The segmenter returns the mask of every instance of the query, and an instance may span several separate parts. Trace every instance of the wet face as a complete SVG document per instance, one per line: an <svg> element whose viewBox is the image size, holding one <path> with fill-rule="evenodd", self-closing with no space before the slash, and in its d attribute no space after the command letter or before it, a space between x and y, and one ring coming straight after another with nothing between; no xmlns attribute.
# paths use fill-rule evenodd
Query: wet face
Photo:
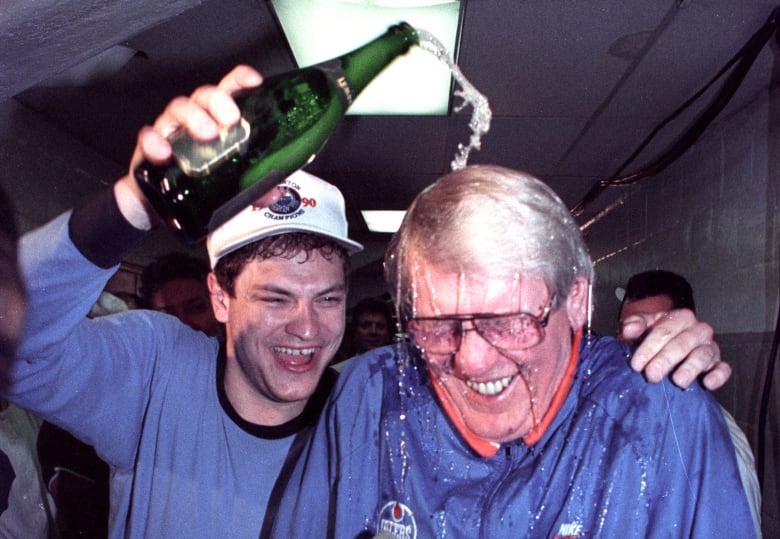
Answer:
<svg viewBox="0 0 780 539"><path fill-rule="evenodd" d="M467 430L474 435L493 442L502 443L522 437L541 421L562 379L570 356L573 330L580 328L585 319L584 285L576 289L562 305L551 312L541 342L525 350L503 351L490 344L475 331L472 322L464 322L464 333L458 350L454 355L437 357L423 352L434 383L440 384L445 399L449 400ZM521 311L540 317L551 300L551 293L541 278L533 276L514 278L498 277L485 274L460 274L441 272L430 266L418 268L413 277L418 290L415 305L415 317L436 317L482 313L506 314ZM575 306L573 296L579 303Z"/></svg>
<svg viewBox="0 0 780 539"><path fill-rule="evenodd" d="M618 338L630 345L638 344L641 338L633 339L624 336L622 330L624 321L632 315L651 314L668 311L673 308L673 302L671 298L664 294L652 296L640 300L625 302L622 307L619 319Z"/></svg>
<svg viewBox="0 0 780 539"><path fill-rule="evenodd" d="M292 259L277 257L250 261L235 281L235 298L220 289L213 274L208 277L217 319L226 324L227 358L225 377L225 390L234 408L244 419L258 424L275 425L289 420L301 413L307 400L314 392L324 370L334 356L343 337L345 322L346 279L341 259L334 255L330 260L315 252L306 260L303 252Z"/></svg>
<svg viewBox="0 0 780 539"><path fill-rule="evenodd" d="M356 322L354 341L356 353L361 353L390 343L390 329L385 316L380 313L362 313Z"/></svg>
<svg viewBox="0 0 780 539"><path fill-rule="evenodd" d="M161 311L172 315L194 329L201 331L211 336L219 334L219 324L214 316L206 282L202 282L192 279L176 279L167 282L156 291L150 299L150 307L155 310Z"/></svg>

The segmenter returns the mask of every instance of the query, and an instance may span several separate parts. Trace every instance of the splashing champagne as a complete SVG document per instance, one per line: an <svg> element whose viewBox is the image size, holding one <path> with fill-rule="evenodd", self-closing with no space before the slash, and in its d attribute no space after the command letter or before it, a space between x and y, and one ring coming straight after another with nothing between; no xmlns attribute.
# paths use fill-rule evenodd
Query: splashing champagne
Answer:
<svg viewBox="0 0 780 539"><path fill-rule="evenodd" d="M403 22L389 28L386 33L365 45L336 59L268 78L257 88L234 95L243 116L237 125L224 131L215 141L198 142L182 131L170 137L174 158L170 163L160 166L145 162L134 170L135 179L155 210L185 243L196 243L295 171L310 162L335 130L353 100L385 67L419 41L416 30Z"/></svg>
<svg viewBox="0 0 780 539"><path fill-rule="evenodd" d="M450 54L445 47L434 35L422 29L418 29L420 47L433 55L448 66L456 82L460 85L461 89L455 91L455 95L462 98L463 102L455 108L455 112L460 112L469 103L473 108L469 126L472 132L468 145L459 144L457 153L451 164L451 170L460 170L466 166L470 152L481 148L481 137L489 131L492 118L492 112L487 98L474 87L463 74L459 67L455 64Z"/></svg>

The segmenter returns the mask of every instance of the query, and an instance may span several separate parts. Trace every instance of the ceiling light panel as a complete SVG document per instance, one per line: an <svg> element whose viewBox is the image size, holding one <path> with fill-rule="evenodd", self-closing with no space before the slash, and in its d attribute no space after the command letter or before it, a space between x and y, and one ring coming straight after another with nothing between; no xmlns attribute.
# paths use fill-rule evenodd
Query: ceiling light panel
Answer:
<svg viewBox="0 0 780 539"><path fill-rule="evenodd" d="M309 66L351 51L385 32L389 26L404 20L415 28L426 30L435 36L455 58L461 1L447 0L270 0L299 66ZM350 107L348 114L447 115L452 81L449 68L431 54L413 46L407 54L399 58L370 83Z"/></svg>

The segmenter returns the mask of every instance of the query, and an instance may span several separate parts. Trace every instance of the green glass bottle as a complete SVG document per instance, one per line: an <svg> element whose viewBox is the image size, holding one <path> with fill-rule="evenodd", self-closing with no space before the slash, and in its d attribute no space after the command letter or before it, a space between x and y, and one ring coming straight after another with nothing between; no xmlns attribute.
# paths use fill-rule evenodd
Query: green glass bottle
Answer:
<svg viewBox="0 0 780 539"><path fill-rule="evenodd" d="M233 96L243 114L240 122L212 142L197 142L181 131L170 138L174 156L170 163L160 166L144 162L134 170L135 179L158 214L186 244L196 243L295 171L310 162L326 142L355 98L384 68L418 41L417 31L405 22L389 27L387 32L363 46L340 57L312 66L266 78L260 87Z"/></svg>

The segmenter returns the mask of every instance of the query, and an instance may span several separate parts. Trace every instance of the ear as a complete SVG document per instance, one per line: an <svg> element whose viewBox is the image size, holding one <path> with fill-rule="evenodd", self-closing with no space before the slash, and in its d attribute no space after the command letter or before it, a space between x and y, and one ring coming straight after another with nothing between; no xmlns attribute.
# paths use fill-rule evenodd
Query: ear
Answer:
<svg viewBox="0 0 780 539"><path fill-rule="evenodd" d="M587 319L588 311L589 284L586 278L580 277L575 280L571 288L566 301L566 307L570 325L575 332L583 327Z"/></svg>
<svg viewBox="0 0 780 539"><path fill-rule="evenodd" d="M220 286L214 273L210 272L207 277L207 283L209 290L212 307L215 317L218 321L224 324L227 323L228 315L228 309L230 298L229 294Z"/></svg>

